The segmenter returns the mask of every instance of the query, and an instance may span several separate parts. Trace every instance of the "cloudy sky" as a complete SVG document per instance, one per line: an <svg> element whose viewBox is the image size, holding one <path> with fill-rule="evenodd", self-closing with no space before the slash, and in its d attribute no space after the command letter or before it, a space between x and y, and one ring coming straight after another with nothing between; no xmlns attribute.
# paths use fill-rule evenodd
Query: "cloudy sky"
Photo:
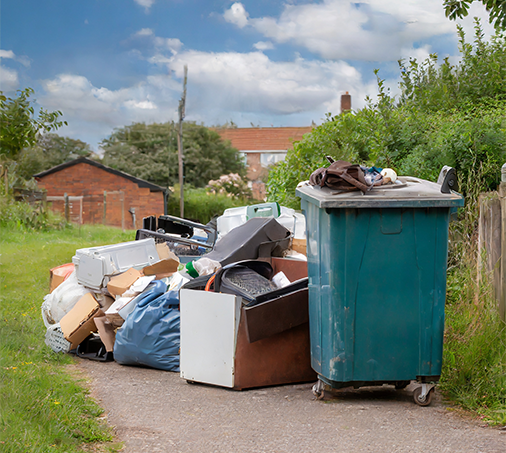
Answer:
<svg viewBox="0 0 506 453"><path fill-rule="evenodd" d="M215 0L3 0L1 6L0 89L9 94L28 86L36 90L37 103L47 110L62 110L69 125L58 133L88 142L97 151L99 142L116 128L136 122L163 122L177 119L177 105L181 95L184 64L188 65L188 87L186 119L213 125L232 121L239 126L303 126L321 123L327 112L339 113L340 94L350 91L354 110L363 107L365 96L376 96L375 68L380 69L380 75L395 92L397 84L398 59L413 57L423 59L430 53L457 58L456 24L445 18L441 0L365 0L359 3L346 0L243 0L239 2ZM487 34L492 32L481 3L473 5L471 16L480 16ZM471 17L463 22L470 40L473 34L473 25Z"/></svg>

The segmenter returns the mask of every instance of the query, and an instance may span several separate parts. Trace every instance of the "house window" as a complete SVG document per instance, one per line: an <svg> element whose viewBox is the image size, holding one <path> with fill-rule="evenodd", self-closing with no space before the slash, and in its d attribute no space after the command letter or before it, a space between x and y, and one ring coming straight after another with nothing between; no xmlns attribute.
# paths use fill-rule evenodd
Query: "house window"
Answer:
<svg viewBox="0 0 506 453"><path fill-rule="evenodd" d="M241 152L239 152L239 156L246 168L247 167L249 166L247 157L247 153Z"/></svg>
<svg viewBox="0 0 506 453"><path fill-rule="evenodd" d="M276 153L262 153L261 155L260 162L263 167L268 167L273 165L284 160L286 156L287 152L280 152Z"/></svg>

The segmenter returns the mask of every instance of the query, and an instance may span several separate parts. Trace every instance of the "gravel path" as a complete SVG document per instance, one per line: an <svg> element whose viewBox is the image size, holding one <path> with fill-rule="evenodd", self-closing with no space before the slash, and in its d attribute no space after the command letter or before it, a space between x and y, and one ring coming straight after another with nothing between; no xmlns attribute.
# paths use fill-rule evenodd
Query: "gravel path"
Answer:
<svg viewBox="0 0 506 453"><path fill-rule="evenodd" d="M92 394L106 410L109 423L114 426L118 438L125 443L124 453L193 452L205 453L218 452L276 452L281 453L304 452L371 452L506 453L506 431L483 427L477 422L464 419L446 408L437 393L430 407L421 407L414 404L412 397L413 384L399 392L388 386L355 390L343 390L320 401L313 400L312 384L292 385L250 390L239 392L216 387L196 384L191 385L174 373L142 368L121 366L116 363L99 363L80 359L77 367L91 379Z"/></svg>

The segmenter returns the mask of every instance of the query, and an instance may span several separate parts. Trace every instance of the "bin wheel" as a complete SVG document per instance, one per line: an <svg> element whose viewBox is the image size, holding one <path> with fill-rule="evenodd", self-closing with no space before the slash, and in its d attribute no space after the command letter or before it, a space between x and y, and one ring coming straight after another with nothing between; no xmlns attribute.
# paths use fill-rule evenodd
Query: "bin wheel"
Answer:
<svg viewBox="0 0 506 453"><path fill-rule="evenodd" d="M317 383L314 384L312 388L313 395L315 396L317 400L322 400L324 397L325 396L324 391L324 385L322 381L318 379Z"/></svg>
<svg viewBox="0 0 506 453"><path fill-rule="evenodd" d="M395 382L395 389L397 390L401 390L406 388L410 383L410 381L397 381L399 382Z"/></svg>
<svg viewBox="0 0 506 453"><path fill-rule="evenodd" d="M190 380L186 380L187 383L193 385L195 384L195 381Z"/></svg>
<svg viewBox="0 0 506 453"><path fill-rule="evenodd" d="M434 388L431 388L427 394L424 401L420 400L420 398L422 391L422 387L418 387L414 390L413 394L413 398L416 404L420 405L421 406L429 406L431 403L434 392Z"/></svg>

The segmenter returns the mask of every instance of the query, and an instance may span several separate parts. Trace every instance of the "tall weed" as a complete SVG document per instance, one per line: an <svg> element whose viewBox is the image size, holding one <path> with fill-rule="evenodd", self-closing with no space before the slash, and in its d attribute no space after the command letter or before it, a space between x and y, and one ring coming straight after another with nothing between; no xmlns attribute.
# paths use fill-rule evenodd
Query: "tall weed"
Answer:
<svg viewBox="0 0 506 453"><path fill-rule="evenodd" d="M500 319L492 289L487 275L483 275L478 279L478 267L476 261L476 249L473 242L467 242L467 251L460 266L452 268L448 274L448 285L446 311L446 325L443 367L441 379L441 388L451 399L466 409L477 412L481 418L492 424L506 425L506 324Z"/></svg>
<svg viewBox="0 0 506 453"><path fill-rule="evenodd" d="M479 211L478 198L480 194L487 186L486 176L487 171L482 162L469 172L466 182L466 206L460 210L460 221L450 224L450 239L447 285L446 320L443 365L440 386L450 399L466 409L474 411L484 420L492 424L506 424L506 325L500 318L490 277L485 270L487 266L480 266L478 261L484 259L485 250L478 250L477 232Z"/></svg>

